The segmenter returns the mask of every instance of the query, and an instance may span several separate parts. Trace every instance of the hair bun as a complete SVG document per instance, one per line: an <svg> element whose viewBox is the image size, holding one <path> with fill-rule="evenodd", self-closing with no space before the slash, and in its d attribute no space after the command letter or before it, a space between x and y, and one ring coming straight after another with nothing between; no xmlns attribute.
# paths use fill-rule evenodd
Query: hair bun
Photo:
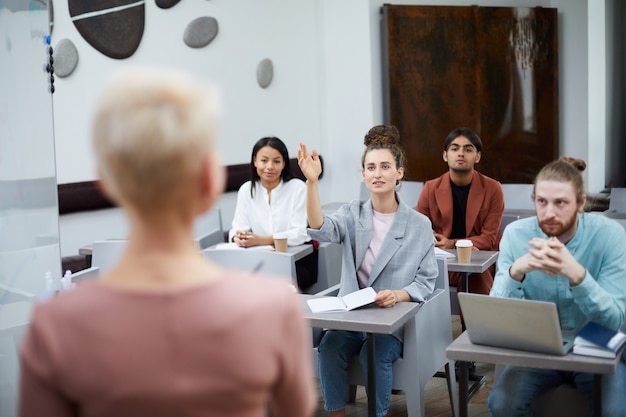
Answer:
<svg viewBox="0 0 626 417"><path fill-rule="evenodd" d="M400 140L400 135L398 129L393 125L379 125L371 128L365 136L364 141L365 146L368 146L372 144L379 143L399 144Z"/></svg>
<svg viewBox="0 0 626 417"><path fill-rule="evenodd" d="M586 168L586 163L584 160L567 156L560 156L559 160L570 164L574 166L578 171L583 172Z"/></svg>

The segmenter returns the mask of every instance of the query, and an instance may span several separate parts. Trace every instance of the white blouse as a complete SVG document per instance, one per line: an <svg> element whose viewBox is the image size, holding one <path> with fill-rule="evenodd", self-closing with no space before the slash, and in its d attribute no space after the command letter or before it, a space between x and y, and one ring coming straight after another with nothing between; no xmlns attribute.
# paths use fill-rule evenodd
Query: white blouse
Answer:
<svg viewBox="0 0 626 417"><path fill-rule="evenodd" d="M310 240L306 230L307 225L306 208L306 186L303 181L296 177L285 183L281 181L278 186L271 191L271 205L269 201L267 189L263 187L259 180L256 184L254 198L250 196L251 181L245 182L238 191L236 207L229 235L229 241L231 241L237 230L250 230L257 235L270 235L281 232L286 232L288 237L288 245L293 246L302 244Z"/></svg>

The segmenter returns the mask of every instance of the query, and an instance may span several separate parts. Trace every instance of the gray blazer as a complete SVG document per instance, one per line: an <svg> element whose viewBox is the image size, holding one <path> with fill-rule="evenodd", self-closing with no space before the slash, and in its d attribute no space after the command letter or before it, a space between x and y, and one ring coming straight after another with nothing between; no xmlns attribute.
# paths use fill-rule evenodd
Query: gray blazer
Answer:
<svg viewBox="0 0 626 417"><path fill-rule="evenodd" d="M398 290L403 289L409 293L413 301L422 302L434 291L435 283L438 273L438 268L434 252L434 239L430 220L400 201L398 209L373 266L368 282L377 292L384 289ZM330 215L324 215L324 223L319 230L307 229L308 234L315 240L342 243L343 256L342 261L342 271L339 296L359 290L356 271L360 267L372 237L373 210L370 199L364 202L356 201L346 204Z"/></svg>

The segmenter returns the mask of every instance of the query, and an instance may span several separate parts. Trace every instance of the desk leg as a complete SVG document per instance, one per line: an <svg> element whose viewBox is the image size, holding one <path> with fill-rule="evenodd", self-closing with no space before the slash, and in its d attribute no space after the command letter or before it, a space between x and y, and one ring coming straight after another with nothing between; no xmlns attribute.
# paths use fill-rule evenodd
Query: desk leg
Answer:
<svg viewBox="0 0 626 417"><path fill-rule="evenodd" d="M463 276L462 278L460 291L463 292L468 292L469 290L469 283L468 285L469 277L469 273L465 272L463 272ZM462 331L463 333L466 329L464 321L461 314L461 319Z"/></svg>
<svg viewBox="0 0 626 417"><path fill-rule="evenodd" d="M602 374L594 374L593 392L594 404L594 415L597 417L602 417Z"/></svg>
<svg viewBox="0 0 626 417"><path fill-rule="evenodd" d="M459 417L468 417L468 404L469 400L468 389L468 383L469 377L468 372L469 362L464 362L458 361L459 375Z"/></svg>
<svg viewBox="0 0 626 417"><path fill-rule="evenodd" d="M470 374L468 369L469 381L470 379L473 383L468 392L468 400L474 396L481 386L486 380L483 375L479 375L472 373ZM461 283L461 292L469 292L469 272L463 272L463 275ZM461 316L462 331L465 331L466 329L464 321ZM468 368L470 363L467 363Z"/></svg>
<svg viewBox="0 0 626 417"><path fill-rule="evenodd" d="M368 366L368 393L367 397L368 401L368 417L376 417L376 382L375 359L375 343L374 334L370 333L367 333L367 344Z"/></svg>

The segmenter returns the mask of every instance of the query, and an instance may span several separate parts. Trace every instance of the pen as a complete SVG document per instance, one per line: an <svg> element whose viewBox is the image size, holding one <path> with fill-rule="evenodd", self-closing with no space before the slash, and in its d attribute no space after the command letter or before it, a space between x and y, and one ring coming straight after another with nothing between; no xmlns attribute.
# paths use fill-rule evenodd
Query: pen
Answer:
<svg viewBox="0 0 626 417"><path fill-rule="evenodd" d="M264 262L262 259L252 270L252 272L255 273L259 271L262 267L264 263Z"/></svg>

